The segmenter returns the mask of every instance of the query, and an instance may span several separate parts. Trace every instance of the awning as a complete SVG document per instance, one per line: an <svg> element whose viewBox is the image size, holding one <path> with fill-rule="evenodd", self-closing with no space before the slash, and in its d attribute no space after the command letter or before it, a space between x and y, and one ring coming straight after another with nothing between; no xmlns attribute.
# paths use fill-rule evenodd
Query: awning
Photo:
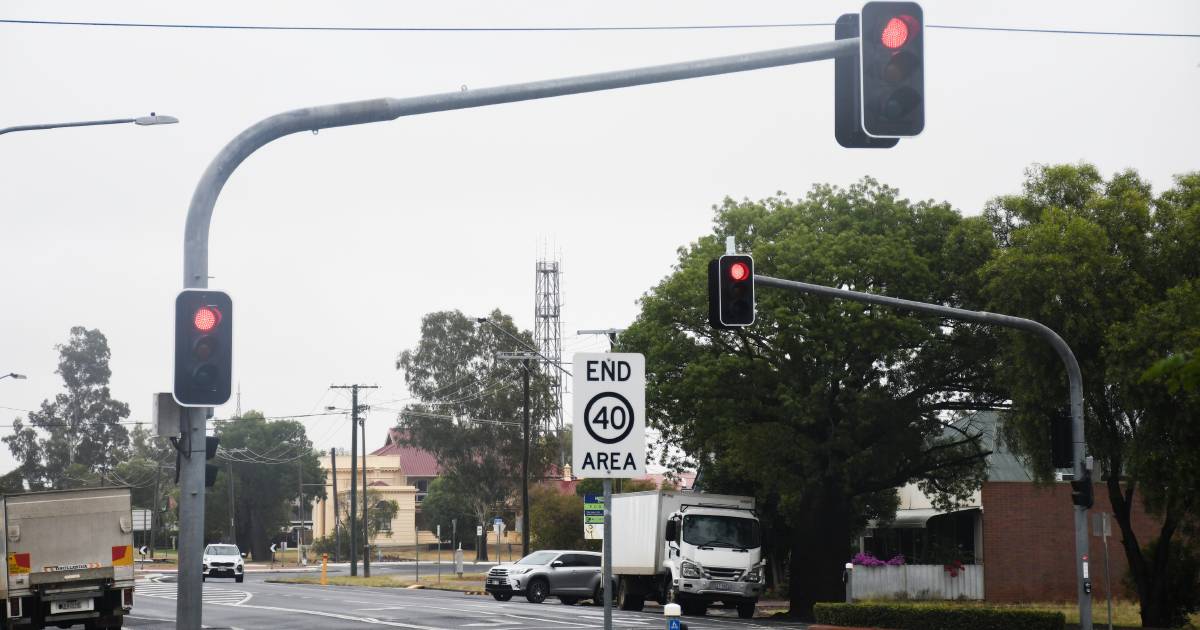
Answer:
<svg viewBox="0 0 1200 630"><path fill-rule="evenodd" d="M969 506L945 511L930 508L906 509L898 509L894 519L889 523L882 523L875 521L871 521L868 526L872 528L901 529L910 529L925 528L928 520L936 516L971 510L981 510L979 506Z"/></svg>

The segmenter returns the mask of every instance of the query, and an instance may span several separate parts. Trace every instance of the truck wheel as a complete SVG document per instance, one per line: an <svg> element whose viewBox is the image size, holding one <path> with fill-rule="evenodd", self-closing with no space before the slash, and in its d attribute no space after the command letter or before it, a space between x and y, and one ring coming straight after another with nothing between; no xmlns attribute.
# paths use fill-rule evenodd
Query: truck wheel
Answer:
<svg viewBox="0 0 1200 630"><path fill-rule="evenodd" d="M617 606L620 610L629 611L641 611L644 607L644 595L639 594L635 595L630 593L631 582L626 579L621 579L618 588Z"/></svg>
<svg viewBox="0 0 1200 630"><path fill-rule="evenodd" d="M742 619L748 619L753 618L755 610L755 602L741 602L737 604L737 609L738 617Z"/></svg>
<svg viewBox="0 0 1200 630"><path fill-rule="evenodd" d="M526 597L527 601L537 604L543 603L549 593L548 584L544 579L537 579L529 583L526 592Z"/></svg>

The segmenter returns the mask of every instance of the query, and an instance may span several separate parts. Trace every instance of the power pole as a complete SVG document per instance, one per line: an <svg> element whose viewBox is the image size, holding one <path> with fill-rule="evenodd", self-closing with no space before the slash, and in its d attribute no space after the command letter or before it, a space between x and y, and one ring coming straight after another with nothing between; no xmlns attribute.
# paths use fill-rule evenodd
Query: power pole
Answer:
<svg viewBox="0 0 1200 630"><path fill-rule="evenodd" d="M363 533L364 550L363 559L363 573L364 577L370 577L370 544L369 531L368 508L367 465L366 434L364 417L361 434L362 458L362 511Z"/></svg>
<svg viewBox="0 0 1200 630"><path fill-rule="evenodd" d="M149 545L151 553L151 557L153 560L156 546L156 526L160 519L157 515L160 508L160 490L161 464L156 464L156 468L154 498L150 518L150 541Z"/></svg>
<svg viewBox="0 0 1200 630"><path fill-rule="evenodd" d="M340 524L339 503L337 482L336 447L331 447L330 451L331 461L334 519L335 539L334 562L340 562Z"/></svg>
<svg viewBox="0 0 1200 630"><path fill-rule="evenodd" d="M358 440L358 390L363 389L374 389L379 386L372 386L354 384L350 385L331 386L331 389L350 389L352 393L352 410L351 467L350 514L350 573L352 577L357 576L357 554L356 527L355 522L357 518L357 484L356 480L357 464L357 453L356 444Z"/></svg>
<svg viewBox="0 0 1200 630"><path fill-rule="evenodd" d="M297 540L297 562L298 566L302 564L302 551L303 525L304 521L303 516L303 505L304 501L303 484L303 459L297 460L298 470L298 492L299 492L297 509L298 515Z"/></svg>
<svg viewBox="0 0 1200 630"><path fill-rule="evenodd" d="M532 353L503 352L495 354L497 359L506 360L521 360L523 365L523 428L522 451L522 544L524 548L523 553L527 553L529 544L529 461L530 427L530 361L536 359L539 355ZM500 543L498 538L497 544L498 552Z"/></svg>
<svg viewBox="0 0 1200 630"><path fill-rule="evenodd" d="M230 542L236 546L235 511L234 482L232 461L227 462L228 468L229 502L230 534Z"/></svg>

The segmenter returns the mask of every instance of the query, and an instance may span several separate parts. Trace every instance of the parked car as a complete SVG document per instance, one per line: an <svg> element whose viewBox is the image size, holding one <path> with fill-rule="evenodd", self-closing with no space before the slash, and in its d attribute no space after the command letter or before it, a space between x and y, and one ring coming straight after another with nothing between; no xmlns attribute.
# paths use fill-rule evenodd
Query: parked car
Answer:
<svg viewBox="0 0 1200 630"><path fill-rule="evenodd" d="M601 567L602 557L600 553L581 551L544 550L529 554L515 563L495 566L488 573L484 589L499 601L507 601L515 595L523 594L530 603L541 603L549 596L556 596L563 604L572 605L583 599L599 600L602 596L601 579Z"/></svg>
<svg viewBox="0 0 1200 630"><path fill-rule="evenodd" d="M244 560L238 546L229 544L211 544L206 547L203 557L203 564L202 581L210 577L233 577L238 584L244 581Z"/></svg>

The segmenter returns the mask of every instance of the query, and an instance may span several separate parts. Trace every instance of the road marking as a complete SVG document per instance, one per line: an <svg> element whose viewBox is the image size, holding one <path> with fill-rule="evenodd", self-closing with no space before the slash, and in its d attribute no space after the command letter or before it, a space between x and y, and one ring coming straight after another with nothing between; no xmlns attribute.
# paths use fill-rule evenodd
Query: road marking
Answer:
<svg viewBox="0 0 1200 630"><path fill-rule="evenodd" d="M249 601L252 597L251 593L245 591L208 587L204 587L202 594L202 602L208 604L239 605ZM154 581L135 584L135 594L146 597L171 600L177 600L177 584Z"/></svg>
<svg viewBox="0 0 1200 630"><path fill-rule="evenodd" d="M449 629L381 620L368 617L360 617L331 612L258 605L243 605L237 607L280 612L297 613L356 622L394 627L409 628L415 630L449 630Z"/></svg>

